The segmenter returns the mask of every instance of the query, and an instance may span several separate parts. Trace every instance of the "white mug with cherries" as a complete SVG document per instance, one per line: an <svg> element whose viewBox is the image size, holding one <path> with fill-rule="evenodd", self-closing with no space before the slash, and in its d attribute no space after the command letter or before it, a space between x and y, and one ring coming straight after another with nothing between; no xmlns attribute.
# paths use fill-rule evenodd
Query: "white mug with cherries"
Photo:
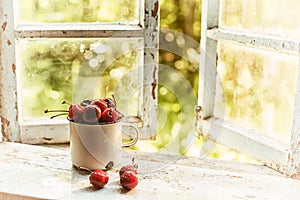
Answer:
<svg viewBox="0 0 300 200"><path fill-rule="evenodd" d="M74 166L78 168L93 170L98 169L105 169L109 165L109 167L119 165L122 153L122 148L133 146L138 141L139 129L133 124L124 121L126 117L117 110L115 100L112 98L105 98L101 99L92 99L94 100L86 99L79 104L69 104L69 110L64 112L68 115L68 119L70 123L70 144L71 160ZM130 138L130 142L122 143L124 126L131 129L133 133ZM51 110L45 110L45 113L52 112L61 112L63 111ZM61 113L51 117L51 118L65 114ZM67 104L65 101L63 104Z"/></svg>

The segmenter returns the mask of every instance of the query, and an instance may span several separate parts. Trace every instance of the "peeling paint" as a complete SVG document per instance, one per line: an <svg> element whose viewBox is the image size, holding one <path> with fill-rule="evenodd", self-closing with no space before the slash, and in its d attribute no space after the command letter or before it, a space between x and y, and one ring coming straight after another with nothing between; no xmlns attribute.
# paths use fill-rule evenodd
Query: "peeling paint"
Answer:
<svg viewBox="0 0 300 200"><path fill-rule="evenodd" d="M152 17L156 17L159 9L159 5L157 1L154 5L154 7L152 11Z"/></svg>
<svg viewBox="0 0 300 200"><path fill-rule="evenodd" d="M0 24L1 28L0 32L2 33L2 40L1 53L2 61L0 69L1 77L1 83L0 88L1 92L0 97L2 106L1 110L2 128L1 132L6 136L4 140L12 142L20 142L20 130L18 119L16 105L18 100L16 94L17 87L16 74L16 56L14 41L17 38L15 34L14 25L13 21L9 19L13 19L13 5L12 1L6 1L0 5L3 19Z"/></svg>
<svg viewBox="0 0 300 200"><path fill-rule="evenodd" d="M291 176L291 178L296 179L300 179L300 173L296 174L295 174Z"/></svg>
<svg viewBox="0 0 300 200"><path fill-rule="evenodd" d="M162 153L131 152L122 156L122 163L130 163L133 156L139 161L139 173L140 187L128 193L124 193L119 187L117 183L112 183L107 185L104 193L99 193L90 187L87 181L87 174L80 173L68 163L71 163L68 146L60 149L21 144L13 143L0 143L1 152L0 157L1 170L3 177L12 182L6 183L2 182L2 191L10 191L13 186L16 193L27 195L29 186L34 188L33 192L36 196L36 191L40 191L40 198L49 199L80 199L84 196L86 200L99 199L121 199L127 196L133 199L139 199L144 195L146 199L166 199L166 195L170 196L174 199L246 199L280 199L299 200L300 190L299 192L300 181L288 179L262 165L246 164L248 163L229 162L212 159L194 158ZM16 177L23 181L16 181L15 176L16 170L11 169L24 169L26 173L20 173L21 177ZM111 180L116 180L119 178L117 173L110 173ZM221 188L225 188L221 195L215 192ZM62 186L67 190L60 190L62 181L67 184ZM56 191L54 196L49 194L49 190ZM23 186L24 182L32 184L25 188ZM150 186L146 188L141 186Z"/></svg>
<svg viewBox="0 0 300 200"><path fill-rule="evenodd" d="M156 80L157 74L157 67L155 67L153 72L153 76L152 91L152 97L155 101L156 97L156 90L155 92L157 85L157 78ZM152 54L150 54L154 56L153 57L155 56Z"/></svg>
<svg viewBox="0 0 300 200"><path fill-rule="evenodd" d="M149 54L151 55L153 60L155 59L155 57L153 53Z"/></svg>
<svg viewBox="0 0 300 200"><path fill-rule="evenodd" d="M43 137L43 140L50 141L54 139L52 138Z"/></svg>
<svg viewBox="0 0 300 200"><path fill-rule="evenodd" d="M6 21L1 25L3 26L1 26L3 31L5 31L7 26L7 21Z"/></svg>
<svg viewBox="0 0 300 200"><path fill-rule="evenodd" d="M18 121L18 105L16 101L15 104L15 108L17 112L16 113L16 117L15 118L17 123Z"/></svg>
<svg viewBox="0 0 300 200"><path fill-rule="evenodd" d="M151 135L150 138L150 140L156 140L156 135Z"/></svg>
<svg viewBox="0 0 300 200"><path fill-rule="evenodd" d="M207 31L207 36L212 39L217 40L227 40L237 42L244 45L249 45L257 47L269 48L273 49L277 51L291 51L299 53L299 42L296 40L291 39L287 38L279 38L275 36L269 36L268 38L264 37L259 34L251 33L244 34L237 31L220 30L217 26L213 26L215 27L210 27Z"/></svg>
<svg viewBox="0 0 300 200"><path fill-rule="evenodd" d="M3 117L0 119L2 119L2 123L3 125L8 126L10 125L10 121L7 119Z"/></svg>
<svg viewBox="0 0 300 200"><path fill-rule="evenodd" d="M158 45L159 39L158 35L159 17L159 0L152 0L150 1L145 1L144 19L144 39L145 37L144 46L144 64L148 67L144 67L144 75L143 80L145 84L143 99L141 106L142 114L142 119L144 123L142 134L142 138L152 139L155 139L157 128L156 118L157 112L157 95L158 75L157 71L158 67Z"/></svg>
<svg viewBox="0 0 300 200"><path fill-rule="evenodd" d="M156 99L156 94L155 90L157 86L157 84L158 83L154 82L152 84L152 98L155 99Z"/></svg>
<svg viewBox="0 0 300 200"><path fill-rule="evenodd" d="M3 117L1 117L1 121L2 121L1 125L2 135L4 140L7 140L8 137L5 131L7 129L4 127L8 127L10 125L10 121Z"/></svg>
<svg viewBox="0 0 300 200"><path fill-rule="evenodd" d="M14 64L13 63L11 67L13 72L15 75L16 69L16 65Z"/></svg>

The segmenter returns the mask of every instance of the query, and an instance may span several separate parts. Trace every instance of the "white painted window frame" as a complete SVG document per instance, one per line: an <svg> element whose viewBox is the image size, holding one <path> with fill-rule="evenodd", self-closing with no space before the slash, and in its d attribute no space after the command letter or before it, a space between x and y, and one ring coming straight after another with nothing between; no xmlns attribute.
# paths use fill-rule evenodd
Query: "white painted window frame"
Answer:
<svg viewBox="0 0 300 200"><path fill-rule="evenodd" d="M140 0L140 14L139 24L111 24L107 23L103 24L74 23L54 24L29 24L16 26L14 20L14 1L0 0L0 35L1 39L0 44L0 98L1 140L34 144L45 143L61 143L69 141L69 125L65 122L60 123L46 122L38 122L34 121L27 123L22 122L20 114L21 107L19 103L21 91L17 83L18 78L15 49L15 40L19 38L79 38L84 36L84 38L106 38L110 37L139 38L144 38L144 47L139 59L143 59L143 66L140 66L139 72L141 76L141 97L139 101L138 114L134 119L140 129L140 138L154 139L156 135L157 94L158 66L159 8L159 0Z"/></svg>
<svg viewBox="0 0 300 200"><path fill-rule="evenodd" d="M267 35L269 34L256 34L249 32L244 32L236 30L225 30L219 27L220 0L202 0L202 20L200 70L199 94L198 105L196 109L197 121L197 131L202 135L211 140L222 144L252 157L262 162L268 166L287 175L292 177L299 176L300 172L300 70L298 70L295 98L294 113L292 123L292 134L290 145L285 145L277 141L251 130L218 118L214 116L214 100L217 89L216 82L218 78L217 69L217 47L218 41L229 41L237 43L241 45L246 45L259 48L265 48L296 55L300 57L300 41L286 37Z"/></svg>

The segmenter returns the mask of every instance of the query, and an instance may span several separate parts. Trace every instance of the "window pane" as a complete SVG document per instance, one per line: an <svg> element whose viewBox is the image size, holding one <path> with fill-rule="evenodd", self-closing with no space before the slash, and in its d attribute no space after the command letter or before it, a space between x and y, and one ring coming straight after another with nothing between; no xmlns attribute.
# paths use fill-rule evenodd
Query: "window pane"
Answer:
<svg viewBox="0 0 300 200"><path fill-rule="evenodd" d="M294 56L256 49L225 43L220 43L218 49L219 58L218 67L218 71L221 80L218 81L215 115L218 117L258 131L289 145L293 112L298 61L298 57Z"/></svg>
<svg viewBox="0 0 300 200"><path fill-rule="evenodd" d="M138 99L139 78L138 74L139 56L141 52L142 39L117 39L112 39L22 39L17 42L17 55L20 72L19 93L21 97L23 116L23 120L27 120L41 118L45 118L49 119L49 115L45 115L43 112L46 108L51 109L67 109L68 105L61 105L62 101L78 103L83 99L88 98L100 98L114 94L117 102L118 109L125 114L133 115L137 115Z"/></svg>
<svg viewBox="0 0 300 200"><path fill-rule="evenodd" d="M277 34L289 36L299 38L300 30L300 21L298 16L300 11L300 0L221 0L222 4L221 9L221 19L220 21L221 27L228 28L236 28L250 30L255 32L264 33Z"/></svg>
<svg viewBox="0 0 300 200"><path fill-rule="evenodd" d="M16 13L19 14L18 18L20 23L25 22L43 22L50 23L73 22L116 22L133 23L137 24L139 21L139 0L71 0L16 0L17 4L17 8Z"/></svg>

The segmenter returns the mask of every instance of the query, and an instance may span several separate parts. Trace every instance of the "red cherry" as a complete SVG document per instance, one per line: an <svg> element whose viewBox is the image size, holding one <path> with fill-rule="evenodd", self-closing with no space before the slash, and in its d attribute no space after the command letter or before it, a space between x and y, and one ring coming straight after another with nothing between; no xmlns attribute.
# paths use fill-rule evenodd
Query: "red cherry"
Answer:
<svg viewBox="0 0 300 200"><path fill-rule="evenodd" d="M138 178L136 174L132 171L125 171L120 177L120 183L124 189L130 190L136 187L138 183Z"/></svg>
<svg viewBox="0 0 300 200"><path fill-rule="evenodd" d="M85 121L83 122L90 123L94 123L98 122L101 117L101 110L98 106L94 105L88 105L83 108L82 119Z"/></svg>
<svg viewBox="0 0 300 200"><path fill-rule="evenodd" d="M76 122L82 121L80 120L82 119L83 107L81 105L75 104L71 104L69 107L69 111L68 116L69 120Z"/></svg>
<svg viewBox="0 0 300 200"><path fill-rule="evenodd" d="M105 101L107 104L108 108L116 108L116 104L114 99L110 98L104 98L103 101Z"/></svg>
<svg viewBox="0 0 300 200"><path fill-rule="evenodd" d="M107 102L104 102L106 101L99 99L95 99L97 100L93 100L91 103L91 105L96 105L100 108L103 113L104 111L104 110L108 108L108 106Z"/></svg>
<svg viewBox="0 0 300 200"><path fill-rule="evenodd" d="M91 99L85 99L81 101L80 105L83 106L91 105L91 104L93 100Z"/></svg>
<svg viewBox="0 0 300 200"><path fill-rule="evenodd" d="M121 167L120 171L119 172L119 176L120 176L126 171L131 171L136 174L137 174L137 170L136 166L130 165L125 166Z"/></svg>
<svg viewBox="0 0 300 200"><path fill-rule="evenodd" d="M107 172L102 170L96 170L94 171L93 171L91 175L89 177L90 183L95 187L100 189L101 188L102 188L108 183L109 177Z"/></svg>
<svg viewBox="0 0 300 200"><path fill-rule="evenodd" d="M114 122L118 120L119 119L119 115L117 111L115 109L111 108L107 108L102 114L100 120L103 122Z"/></svg>

